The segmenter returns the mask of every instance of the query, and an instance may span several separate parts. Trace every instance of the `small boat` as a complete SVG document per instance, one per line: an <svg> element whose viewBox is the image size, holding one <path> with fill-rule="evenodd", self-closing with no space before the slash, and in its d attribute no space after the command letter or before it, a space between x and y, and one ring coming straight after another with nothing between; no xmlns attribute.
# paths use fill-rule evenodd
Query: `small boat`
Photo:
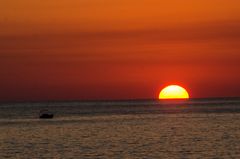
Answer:
<svg viewBox="0 0 240 159"><path fill-rule="evenodd" d="M39 118L44 119L50 119L54 117L54 114L49 112L48 110L41 110L39 114Z"/></svg>

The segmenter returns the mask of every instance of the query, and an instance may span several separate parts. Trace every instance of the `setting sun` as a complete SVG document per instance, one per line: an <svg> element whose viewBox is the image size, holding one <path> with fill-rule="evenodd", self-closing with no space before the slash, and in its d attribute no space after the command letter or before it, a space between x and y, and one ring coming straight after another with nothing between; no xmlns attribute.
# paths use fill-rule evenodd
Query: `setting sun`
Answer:
<svg viewBox="0 0 240 159"><path fill-rule="evenodd" d="M172 85L168 86L161 90L161 92L159 94L159 99L188 99L189 97L189 95L187 91L183 87L176 85Z"/></svg>

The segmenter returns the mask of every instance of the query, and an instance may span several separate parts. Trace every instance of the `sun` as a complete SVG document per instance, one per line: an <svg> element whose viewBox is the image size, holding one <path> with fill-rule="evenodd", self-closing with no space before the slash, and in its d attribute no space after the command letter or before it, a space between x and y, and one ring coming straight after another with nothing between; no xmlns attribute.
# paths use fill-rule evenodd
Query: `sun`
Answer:
<svg viewBox="0 0 240 159"><path fill-rule="evenodd" d="M187 91L182 87L178 85L170 85L166 87L160 91L159 95L159 99L188 99L189 97L189 95Z"/></svg>

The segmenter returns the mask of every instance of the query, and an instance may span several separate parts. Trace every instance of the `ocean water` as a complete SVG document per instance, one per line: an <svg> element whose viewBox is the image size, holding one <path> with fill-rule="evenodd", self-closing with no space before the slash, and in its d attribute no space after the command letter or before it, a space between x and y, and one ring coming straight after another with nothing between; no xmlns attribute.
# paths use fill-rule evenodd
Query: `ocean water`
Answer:
<svg viewBox="0 0 240 159"><path fill-rule="evenodd" d="M34 103L4 103L0 104L0 158L19 158L23 159L34 158L52 158L56 159L61 158L78 158L82 159L93 158L113 158L120 159L125 158L129 159L154 158L178 159L189 158L240 158L240 98L232 98L230 99L200 99L184 101L168 101L146 100L118 101L97 101L75 102L56 102ZM38 119L39 111L43 109L47 109L55 114L54 119Z"/></svg>

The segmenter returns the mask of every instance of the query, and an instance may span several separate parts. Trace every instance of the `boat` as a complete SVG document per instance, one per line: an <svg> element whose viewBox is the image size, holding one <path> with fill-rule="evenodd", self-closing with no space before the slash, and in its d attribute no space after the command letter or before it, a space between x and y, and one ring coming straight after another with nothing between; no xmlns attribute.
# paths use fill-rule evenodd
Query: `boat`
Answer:
<svg viewBox="0 0 240 159"><path fill-rule="evenodd" d="M39 118L44 119L50 119L54 117L54 114L50 112L47 110L41 110L39 114Z"/></svg>

